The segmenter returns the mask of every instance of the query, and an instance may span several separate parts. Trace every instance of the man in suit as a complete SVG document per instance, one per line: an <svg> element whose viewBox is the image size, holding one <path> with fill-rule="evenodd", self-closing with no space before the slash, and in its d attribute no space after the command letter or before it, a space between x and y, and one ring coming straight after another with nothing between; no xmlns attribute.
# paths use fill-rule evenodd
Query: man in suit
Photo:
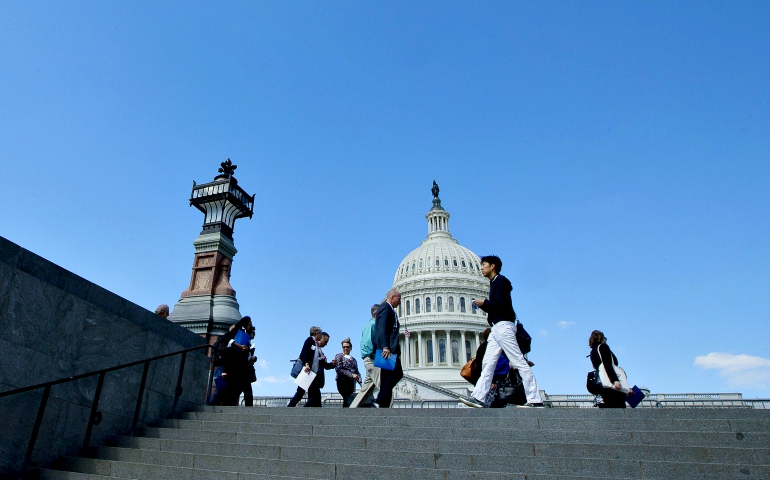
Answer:
<svg viewBox="0 0 770 480"><path fill-rule="evenodd" d="M502 262L498 256L486 256L481 258L481 266L482 274L490 280L490 288L489 299L482 300L478 299L474 300L474 304L486 312L491 331L487 341L487 348L482 361L482 373L472 393L470 398L460 398L461 402L471 407L480 408L489 407L484 403L489 392L497 363L501 352L505 352L513 368L518 369L527 398L527 404L518 406L525 408L544 407L536 381L529 364L521 352L516 337L516 314L512 306L511 294L512 288L510 281L499 273L502 267Z"/></svg>
<svg viewBox="0 0 770 480"><path fill-rule="evenodd" d="M380 391L372 406L376 408L389 408L392 400L392 390L404 375L401 365L401 355L399 341L399 325L398 316L395 309L400 305L401 295L396 289L390 289L386 295L386 301L381 304L377 311L375 319L375 328L373 342L373 348L375 352L381 349L383 358L388 359L392 355L397 355L394 370L380 369Z"/></svg>

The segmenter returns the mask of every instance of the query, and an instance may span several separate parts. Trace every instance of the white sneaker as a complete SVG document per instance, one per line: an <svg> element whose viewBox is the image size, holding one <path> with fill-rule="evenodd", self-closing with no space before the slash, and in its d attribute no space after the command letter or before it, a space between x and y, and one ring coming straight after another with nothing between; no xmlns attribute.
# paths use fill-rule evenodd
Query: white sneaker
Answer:
<svg viewBox="0 0 770 480"><path fill-rule="evenodd" d="M472 397L460 397L459 400L464 404L470 407L475 408L485 408L484 404L478 400Z"/></svg>
<svg viewBox="0 0 770 480"><path fill-rule="evenodd" d="M517 408L545 408L545 405L542 403L527 403L524 405L517 405Z"/></svg>

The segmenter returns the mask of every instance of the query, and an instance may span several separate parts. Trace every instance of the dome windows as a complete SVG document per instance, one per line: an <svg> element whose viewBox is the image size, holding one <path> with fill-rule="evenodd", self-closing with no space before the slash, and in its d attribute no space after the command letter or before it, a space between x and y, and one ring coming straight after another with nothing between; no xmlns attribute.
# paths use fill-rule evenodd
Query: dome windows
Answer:
<svg viewBox="0 0 770 480"><path fill-rule="evenodd" d="M440 267L440 261L437 257L435 262L437 267Z"/></svg>
<svg viewBox="0 0 770 480"><path fill-rule="evenodd" d="M420 299L415 299L415 313L417 314L421 313L420 306Z"/></svg>
<svg viewBox="0 0 770 480"><path fill-rule="evenodd" d="M426 343L427 349L427 363L432 365L434 362L434 354L433 343L432 339L429 338Z"/></svg>
<svg viewBox="0 0 770 480"><path fill-rule="evenodd" d="M423 260L421 259L419 263L419 268L422 269L423 267Z"/></svg>
<svg viewBox="0 0 770 480"><path fill-rule="evenodd" d="M460 311L461 313L465 313L466 311L466 302L464 297L460 297Z"/></svg>
<svg viewBox="0 0 770 480"><path fill-rule="evenodd" d="M437 312L442 312L443 307L442 302L442 297L440 296L438 296L436 300L437 308Z"/></svg>
<svg viewBox="0 0 770 480"><path fill-rule="evenodd" d="M425 302L425 312L427 313L431 313L431 299L430 297L426 297Z"/></svg>
<svg viewBox="0 0 770 480"><path fill-rule="evenodd" d="M409 265L407 265L406 268L406 273L410 272L409 271Z"/></svg>
<svg viewBox="0 0 770 480"><path fill-rule="evenodd" d="M415 270L416 266L417 265L413 262L412 266L412 270Z"/></svg>
<svg viewBox="0 0 770 480"><path fill-rule="evenodd" d="M444 264L445 266L449 266L449 262L448 258L445 258L444 260Z"/></svg>
<svg viewBox="0 0 770 480"><path fill-rule="evenodd" d="M459 352L459 344L457 339L453 339L452 338L451 343L452 362L458 365L460 359Z"/></svg>
<svg viewBox="0 0 770 480"><path fill-rule="evenodd" d="M454 301L453 297L450 296L448 300L448 311L450 312L454 312Z"/></svg>
<svg viewBox="0 0 770 480"><path fill-rule="evenodd" d="M442 364L446 364L446 342L444 339L440 339L439 342L439 363Z"/></svg>
<svg viewBox="0 0 770 480"><path fill-rule="evenodd" d="M467 266L465 260L462 260L461 264L463 268L466 268Z"/></svg>
<svg viewBox="0 0 770 480"><path fill-rule="evenodd" d="M411 314L411 305L410 300L407 300L406 303L406 314L409 315Z"/></svg>
<svg viewBox="0 0 770 480"><path fill-rule="evenodd" d="M453 258L453 266L455 267L459 266L458 265L456 257L454 260Z"/></svg>

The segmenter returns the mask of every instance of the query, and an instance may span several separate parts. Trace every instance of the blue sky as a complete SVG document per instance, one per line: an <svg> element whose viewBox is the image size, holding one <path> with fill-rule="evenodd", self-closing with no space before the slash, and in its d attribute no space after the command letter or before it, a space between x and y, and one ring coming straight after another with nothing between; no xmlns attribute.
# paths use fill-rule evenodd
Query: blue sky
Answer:
<svg viewBox="0 0 770 480"><path fill-rule="evenodd" d="M237 221L232 282L243 312L257 319L258 395L289 394L288 372L310 325L320 325L331 334L331 354L344 336L358 339L369 308L390 287L397 265L425 236L432 180L438 181L455 238L479 255L497 253L514 285L514 306L534 338L532 357L540 387L550 393L585 393L587 338L594 327L605 331L630 380L658 392L741 392L750 397L770 397L770 29L770 6L762 2L619 2L489 3L434 2L377 4L356 2L96 3L0 3L0 234L150 310L160 303L174 304L187 285L202 214L187 205L192 183L212 180L219 163L229 157L237 164L240 184L256 197L255 219Z"/></svg>

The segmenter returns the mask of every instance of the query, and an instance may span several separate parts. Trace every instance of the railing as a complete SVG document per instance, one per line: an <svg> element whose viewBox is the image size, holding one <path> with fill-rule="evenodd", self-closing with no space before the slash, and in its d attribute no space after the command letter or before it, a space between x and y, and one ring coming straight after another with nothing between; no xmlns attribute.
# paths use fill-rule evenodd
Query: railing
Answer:
<svg viewBox="0 0 770 480"><path fill-rule="evenodd" d="M44 388L42 396L19 478L23 480L30 463L32 455L50 394L52 386L66 383L98 375L98 381L92 403L81 454L86 454L88 450L93 427L100 424L102 420L102 413L97 410L106 374L115 371L143 364L144 366L133 417L130 434L134 437L141 409L150 363L165 358L181 355L179 371L172 410L172 418L176 418L178 403L182 393L182 382L187 353L204 348L213 348L210 344L195 347L100 370L4 392L0 393L0 398Z"/></svg>
<svg viewBox="0 0 770 480"><path fill-rule="evenodd" d="M695 394L698 398L690 398L694 394L684 395L660 395L663 399L657 400L657 395L653 394L642 402L636 408L737 408L770 409L770 399L718 398L719 395L726 396L723 394ZM595 403L595 395L555 395L544 399L545 407L556 408L593 408ZM458 400L415 400L398 398L394 400L393 408L425 408L432 409L465 408ZM261 407L285 407L291 397L254 397L254 406ZM322 400L323 407L336 408L342 408L342 399L334 393ZM671 397L688 397L686 398L669 398Z"/></svg>
<svg viewBox="0 0 770 480"><path fill-rule="evenodd" d="M425 400L420 402L420 408L460 408L460 404L459 400Z"/></svg>

